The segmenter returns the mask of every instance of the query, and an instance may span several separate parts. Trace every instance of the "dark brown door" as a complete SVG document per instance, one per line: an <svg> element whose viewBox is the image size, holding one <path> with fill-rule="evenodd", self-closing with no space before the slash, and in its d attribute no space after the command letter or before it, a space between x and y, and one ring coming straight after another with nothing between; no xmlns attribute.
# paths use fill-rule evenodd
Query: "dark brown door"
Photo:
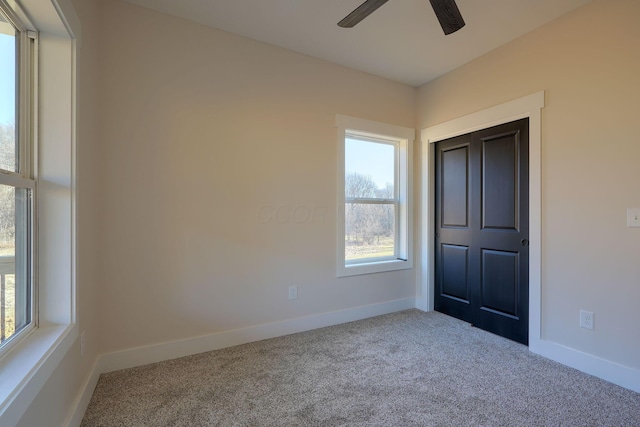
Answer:
<svg viewBox="0 0 640 427"><path fill-rule="evenodd" d="M435 306L436 310L469 322L478 327L528 345L528 279L529 267L528 234L529 230L528 185L528 119L524 119L436 143L436 188L435 231L436 235Z"/></svg>

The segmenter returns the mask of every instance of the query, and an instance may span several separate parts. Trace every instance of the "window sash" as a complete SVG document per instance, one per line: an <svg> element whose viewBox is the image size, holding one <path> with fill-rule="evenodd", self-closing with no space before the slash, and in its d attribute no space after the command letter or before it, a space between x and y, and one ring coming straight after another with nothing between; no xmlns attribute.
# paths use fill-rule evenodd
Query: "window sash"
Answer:
<svg viewBox="0 0 640 427"><path fill-rule="evenodd" d="M2 341L0 345L0 355L5 354L12 345L35 329L35 311L33 279L33 232L34 228L33 203L33 191L23 187L24 192L22 196L18 196L18 191L15 192L15 235L13 260L7 263L1 272L0 283L2 295L2 304L7 302L6 288L7 284L7 275L14 275L14 302L13 306L15 311L13 318L14 326L12 333L9 337L5 337L6 317L7 313L3 307L2 327ZM17 191L21 187L14 187Z"/></svg>
<svg viewBox="0 0 640 427"><path fill-rule="evenodd" d="M395 260L399 260L399 234L400 228L399 213L400 205L398 201L391 200L387 201L366 199L358 199L360 200L349 201L345 201L345 204L358 205L388 205L393 206L394 215L393 234L394 243L393 254L390 256L381 256L352 259L347 259L346 248L346 239L348 235L347 231L346 216L345 217L345 232L343 238L345 250L345 257L344 261L345 265L354 265L384 261Z"/></svg>
<svg viewBox="0 0 640 427"><path fill-rule="evenodd" d="M344 138L344 145L343 149L346 150L346 140L349 139L378 144L389 145L394 146L394 156L393 163L394 171L393 184L394 192L393 199L372 197L374 198L361 198L347 197L345 194L345 201L370 200L376 200L387 201L392 200L397 202L401 191L400 186L400 157L399 153L400 149L398 141L394 139L388 139L381 135L371 135L363 132L347 131ZM346 179L346 166L344 171Z"/></svg>
<svg viewBox="0 0 640 427"><path fill-rule="evenodd" d="M16 198L15 225L15 244L13 265L15 281L15 316L16 328L19 323L26 323L0 344L0 356L5 355L19 341L37 327L37 289L35 285L36 256L35 252L36 184L34 173L35 147L37 44L37 36L35 32L29 31L22 23L16 12L8 7L0 0L0 12L7 22L16 30L16 50L15 73L16 79L15 140L15 171L0 169L0 184L18 189L26 189L25 198L21 204ZM24 277L18 282L18 274Z"/></svg>
<svg viewBox="0 0 640 427"><path fill-rule="evenodd" d="M383 204L398 203L400 202L396 199L373 198L345 198L345 203L358 203L379 204Z"/></svg>
<svg viewBox="0 0 640 427"><path fill-rule="evenodd" d="M394 147L393 172L393 185L394 193L392 199L375 197L371 198L345 197L345 204L380 205L393 205L394 209L394 222L393 226L394 240L394 244L393 255L353 259L347 259L346 248L347 229L346 216L344 225L345 233L343 237L345 248L345 254L344 261L345 265L365 264L368 263L393 260L398 260L399 248L399 235L400 227L399 204L400 204L399 195L401 191L400 185L399 144L396 140L388 140L383 137L378 135L372 136L366 136L360 133L352 132L345 134L345 142L344 146L346 151L346 143L347 139L356 140L376 144L390 145ZM344 171L346 179L346 166Z"/></svg>

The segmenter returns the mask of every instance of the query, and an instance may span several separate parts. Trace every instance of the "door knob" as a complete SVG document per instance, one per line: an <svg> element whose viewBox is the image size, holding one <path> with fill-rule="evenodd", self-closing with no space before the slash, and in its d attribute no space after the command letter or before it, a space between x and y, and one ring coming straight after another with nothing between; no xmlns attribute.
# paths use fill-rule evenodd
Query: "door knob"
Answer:
<svg viewBox="0 0 640 427"><path fill-rule="evenodd" d="M522 246L525 247L529 246L529 240L527 239L522 239L521 242Z"/></svg>

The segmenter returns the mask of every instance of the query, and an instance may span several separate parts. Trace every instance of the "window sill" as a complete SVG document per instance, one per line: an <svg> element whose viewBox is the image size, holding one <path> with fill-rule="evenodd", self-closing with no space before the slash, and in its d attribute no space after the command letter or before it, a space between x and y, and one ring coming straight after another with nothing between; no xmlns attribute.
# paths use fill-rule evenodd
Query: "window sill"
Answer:
<svg viewBox="0 0 640 427"><path fill-rule="evenodd" d="M359 264L353 264L341 266L338 266L338 277L346 277L350 276L370 274L393 271L410 269L414 266L411 260L406 261L402 260L385 260L387 261L370 262Z"/></svg>
<svg viewBox="0 0 640 427"><path fill-rule="evenodd" d="M70 325L51 325L36 329L0 360L0 425L15 425L19 420L72 345L78 335L78 328L74 324Z"/></svg>

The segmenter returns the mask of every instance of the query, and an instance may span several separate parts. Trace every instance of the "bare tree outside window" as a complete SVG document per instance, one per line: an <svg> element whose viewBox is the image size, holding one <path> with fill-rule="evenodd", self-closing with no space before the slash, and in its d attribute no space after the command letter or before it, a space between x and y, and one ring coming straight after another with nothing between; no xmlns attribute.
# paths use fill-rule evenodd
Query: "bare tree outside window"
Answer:
<svg viewBox="0 0 640 427"><path fill-rule="evenodd" d="M353 172L347 172L345 178L345 190L347 199L386 200L390 202L373 203L351 202L345 203L345 260L366 258L389 257L393 256L395 251L394 235L395 231L395 209L393 189L393 185L389 183L383 188L378 188L372 177Z"/></svg>

